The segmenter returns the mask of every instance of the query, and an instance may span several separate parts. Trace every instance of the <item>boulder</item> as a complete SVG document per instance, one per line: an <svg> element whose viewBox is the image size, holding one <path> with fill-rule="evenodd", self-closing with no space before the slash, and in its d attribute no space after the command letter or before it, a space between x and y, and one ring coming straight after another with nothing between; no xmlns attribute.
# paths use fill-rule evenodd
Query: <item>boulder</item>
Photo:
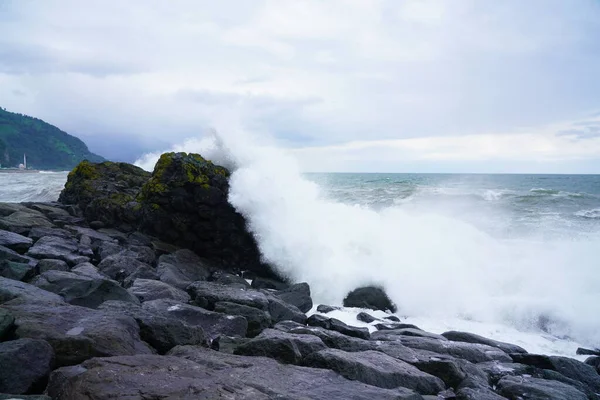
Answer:
<svg viewBox="0 0 600 400"><path fill-rule="evenodd" d="M354 337L367 340L371 337L368 328L363 328L353 327L346 324L339 320L332 318L328 318L317 314L313 314L306 321L308 325L313 326L318 326L327 329L336 331L348 336Z"/></svg>
<svg viewBox="0 0 600 400"><path fill-rule="evenodd" d="M442 334L442 336L448 339L448 340L461 342L482 344L490 346L495 347L507 353L527 353L527 351L519 346L490 339L471 333L454 331L450 331Z"/></svg>
<svg viewBox="0 0 600 400"><path fill-rule="evenodd" d="M291 286L283 290L278 291L273 294L280 298L284 301L297 307L301 311L305 313L311 310L313 306L313 301L312 303L310 288L307 283L300 283Z"/></svg>
<svg viewBox="0 0 600 400"><path fill-rule="evenodd" d="M11 279L22 281L27 281L35 276L35 267L28 263L22 263L6 260L0 260L0 276Z"/></svg>
<svg viewBox="0 0 600 400"><path fill-rule="evenodd" d="M327 348L321 339L315 336L288 333L277 330L267 329L255 338L238 347L234 353L238 355L257 356L267 357L275 359L283 363L292 364L299 364L305 356Z"/></svg>
<svg viewBox="0 0 600 400"><path fill-rule="evenodd" d="M45 290L62 296L67 303L94 309L99 307L104 301L111 300L119 300L139 304L138 299L114 281L106 279L91 278L91 277L71 272L57 271L52 270L39 275L31 283L31 284Z"/></svg>
<svg viewBox="0 0 600 400"><path fill-rule="evenodd" d="M28 263L34 266L37 264L37 261L30 257L20 254L15 251L8 248L0 245L0 260L4 260L16 262L21 263Z"/></svg>
<svg viewBox="0 0 600 400"><path fill-rule="evenodd" d="M185 303L189 302L190 296L185 291L176 288L166 283L155 280L145 279L135 279L132 286L127 290L134 295L142 302L159 299L170 299Z"/></svg>
<svg viewBox="0 0 600 400"><path fill-rule="evenodd" d="M81 400L93 392L94 400L125 399L137 400L148 399L209 399L226 398L239 400L298 399L329 400L342 397L351 400L419 400L419 396L411 391L402 389L386 390L347 380L330 371L279 364L275 361L267 358L234 356L193 346L187 346L171 350L176 356L162 356L146 355L99 358L87 361L80 366L62 368L53 372L50 377L47 392L51 397L63 400Z"/></svg>
<svg viewBox="0 0 600 400"><path fill-rule="evenodd" d="M296 325L289 326L289 321L279 323L273 328L295 334L313 335L319 337L328 347L342 350L350 352L354 352L371 350L375 350L378 346L376 342L364 340L348 336L332 330L328 330L320 327L304 326L296 324Z"/></svg>
<svg viewBox="0 0 600 400"><path fill-rule="evenodd" d="M122 280L122 285L126 288L130 288L137 279L143 279L147 280L158 281L159 278L154 268L147 264L143 264L138 266L134 272ZM182 290L183 289L174 288L178 290Z"/></svg>
<svg viewBox="0 0 600 400"><path fill-rule="evenodd" d="M235 303L257 308L263 310L268 310L269 302L265 294L255 290L226 286L211 282L199 281L188 286L187 291L196 305L210 310L214 309L214 305L218 302L226 302Z"/></svg>
<svg viewBox="0 0 600 400"><path fill-rule="evenodd" d="M52 236L44 236L37 241L28 251L25 255L38 259L59 259L65 261L70 265L73 266L80 263L89 261L94 252L88 247L81 247L76 240L72 239Z"/></svg>
<svg viewBox="0 0 600 400"><path fill-rule="evenodd" d="M41 273L52 270L61 271L68 271L69 269L68 265L65 261L56 259L41 259L37 264L36 268L38 273Z"/></svg>
<svg viewBox="0 0 600 400"><path fill-rule="evenodd" d="M152 269L152 267L140 261L136 258L122 253L118 253L110 256L101 261L98 265L98 269L104 274L117 281L122 282L139 269L146 270Z"/></svg>
<svg viewBox="0 0 600 400"><path fill-rule="evenodd" d="M48 396L44 395L22 395L4 394L0 394L0 400L51 400L53 399Z"/></svg>
<svg viewBox="0 0 600 400"><path fill-rule="evenodd" d="M483 388L474 389L472 388L462 388L457 391L456 396L456 400L506 400L506 397L501 396L489 389Z"/></svg>
<svg viewBox="0 0 600 400"><path fill-rule="evenodd" d="M74 268L72 268L70 272L95 279L109 279L109 277L99 272L98 268L96 268L92 263L87 262L76 265Z"/></svg>
<svg viewBox="0 0 600 400"><path fill-rule="evenodd" d="M365 308L374 310L389 311L393 313L397 311L396 305L392 302L385 292L382 287L369 286L358 288L350 292L343 301L343 306L348 307Z"/></svg>
<svg viewBox="0 0 600 400"><path fill-rule="evenodd" d="M587 400L588 396L569 385L560 382L520 376L506 376L499 381L497 385L497 390L501 395L511 399L541 399L564 400Z"/></svg>
<svg viewBox="0 0 600 400"><path fill-rule="evenodd" d="M87 221L99 221L107 227L121 227L129 225L137 225L140 215L140 207L136 202L136 198L142 185L150 178L150 174L138 167L124 163L106 162L95 164L84 160L70 172L64 190L60 193L59 202L66 204L79 205Z"/></svg>
<svg viewBox="0 0 600 400"><path fill-rule="evenodd" d="M264 289L283 290L289 287L288 284L277 279L262 277L259 276L252 279L251 287L255 289Z"/></svg>
<svg viewBox="0 0 600 400"><path fill-rule="evenodd" d="M490 361L511 362L511 357L497 348L485 345L450 341L446 340L444 341L432 338L395 335L396 342L413 349L427 350L434 353L446 355L466 360L473 363Z"/></svg>
<svg viewBox="0 0 600 400"><path fill-rule="evenodd" d="M54 352L51 346L45 340L31 339L21 339L0 343L0 366L0 392L16 394L41 393L46 385L47 379L52 369L54 361Z"/></svg>
<svg viewBox="0 0 600 400"><path fill-rule="evenodd" d="M261 333L265 329L270 327L272 323L271 317L269 313L265 311L256 308L234 303L226 302L217 302L213 311L229 315L235 315L244 317L248 323L247 336L254 337Z"/></svg>
<svg viewBox="0 0 600 400"><path fill-rule="evenodd" d="M16 233L22 235L27 235L33 227L41 227L50 228L54 226L51 221L41 213L30 209L26 209L22 211L17 211L5 217L0 217L0 229Z"/></svg>
<svg viewBox="0 0 600 400"><path fill-rule="evenodd" d="M0 229L0 245L1 245L16 251L22 253L26 252L31 246L33 243L33 239L20 235L16 233Z"/></svg>
<svg viewBox="0 0 600 400"><path fill-rule="evenodd" d="M533 366L539 368L555 371L566 377L580 382L584 384L596 393L600 393L600 376L595 369L591 366L571 358L555 356L550 356L530 354L516 353L511 355L514 362Z"/></svg>
<svg viewBox="0 0 600 400"><path fill-rule="evenodd" d="M600 349L593 349L579 348L576 350L576 354L579 355L585 355L600 356Z"/></svg>
<svg viewBox="0 0 600 400"><path fill-rule="evenodd" d="M184 290L192 283L198 281L203 281L210 277L213 268L194 253L186 249L178 250L173 253L160 256L158 260L157 270L157 274L160 280L171 285Z"/></svg>
<svg viewBox="0 0 600 400"><path fill-rule="evenodd" d="M326 305L320 304L322 305L318 305L317 310L317 312L325 314L328 313L341 309L341 307L332 306Z"/></svg>
<svg viewBox="0 0 600 400"><path fill-rule="evenodd" d="M14 317L6 310L0 308L0 342L7 340L14 326Z"/></svg>
<svg viewBox="0 0 600 400"><path fill-rule="evenodd" d="M8 302L14 299L20 299L25 302L32 302L63 303L64 301L62 297L53 293L41 289L35 286L15 280L0 277L0 304Z"/></svg>
<svg viewBox="0 0 600 400"><path fill-rule="evenodd" d="M307 319L306 315L302 312L294 305L286 302L280 298L273 295L267 292L266 296L268 301L268 311L274 323L287 320L296 322L301 324L305 324Z"/></svg>
<svg viewBox="0 0 600 400"><path fill-rule="evenodd" d="M29 232L28 237L35 241L36 241L45 236L49 236L66 238L70 238L73 236L70 232L66 230L61 228L45 227L33 227Z"/></svg>
<svg viewBox="0 0 600 400"><path fill-rule="evenodd" d="M585 360L585 364L589 365L596 369L596 370L600 375L600 356L593 356L591 357L590 357Z"/></svg>
<svg viewBox="0 0 600 400"><path fill-rule="evenodd" d="M164 354L174 347L181 345L199 345L205 343L206 337L201 326L191 325L180 319L166 312L152 312L147 310L136 304L119 301L107 301L99 307L100 310L117 315L126 315L135 319L139 326L141 339L153 347L160 354Z"/></svg>
<svg viewBox="0 0 600 400"><path fill-rule="evenodd" d="M393 330L408 329L412 329L419 330L421 329L412 324L408 324L396 322L387 322L385 323L381 323L375 324L375 328L380 331Z"/></svg>
<svg viewBox="0 0 600 400"><path fill-rule="evenodd" d="M143 231L169 243L175 243L228 267L241 270L253 270L263 275L269 270L260 261L260 256L254 237L246 230L246 220L228 203L229 181L229 171L206 160L197 154L175 153L165 153L159 159L149 180L143 185L139 198L143 214L141 226Z"/></svg>
<svg viewBox="0 0 600 400"><path fill-rule="evenodd" d="M232 274L219 270L214 272L211 276L209 280L210 281L224 285L230 286L234 286L246 289L246 288L250 288L250 284L246 280L240 276Z"/></svg>
<svg viewBox="0 0 600 400"><path fill-rule="evenodd" d="M435 339L443 341L447 340L444 336L424 331L418 328L407 327L409 328L404 328L385 330L374 332L371 338L374 340L396 340L398 336L403 336L422 337Z"/></svg>
<svg viewBox="0 0 600 400"><path fill-rule="evenodd" d="M152 353L151 349L140 340L138 323L132 318L127 316L116 316L92 309L70 305L65 303L4 303L0 308L9 312L15 319L15 326L14 337L19 338L45 339L54 349L57 366L78 364L89 358L119 355L147 354Z"/></svg>
<svg viewBox="0 0 600 400"><path fill-rule="evenodd" d="M360 312L356 317L358 321L364 322L367 323L371 323L377 321L378 319L374 317L369 314L364 312Z"/></svg>
<svg viewBox="0 0 600 400"><path fill-rule="evenodd" d="M208 342L213 340L222 335L227 336L246 336L248 324L245 318L240 316L233 316L211 311L198 307L168 299L162 299L144 302L141 307L149 312L167 316L178 319L191 326L198 326L202 328Z"/></svg>
<svg viewBox="0 0 600 400"><path fill-rule="evenodd" d="M304 360L303 364L310 367L331 369L352 380L357 380L375 386L389 389L402 387L412 389L421 394L436 394L445 389L444 383L438 378L423 372L409 364L379 352L373 351L357 352L351 353L333 349L327 349L308 355Z"/></svg>

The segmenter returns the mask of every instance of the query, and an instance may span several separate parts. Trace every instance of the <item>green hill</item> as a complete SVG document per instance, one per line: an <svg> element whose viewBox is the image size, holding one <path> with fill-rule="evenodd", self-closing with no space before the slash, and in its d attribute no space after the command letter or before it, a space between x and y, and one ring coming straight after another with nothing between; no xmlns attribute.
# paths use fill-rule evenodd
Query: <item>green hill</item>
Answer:
<svg viewBox="0 0 600 400"><path fill-rule="evenodd" d="M28 168L33 169L56 170L71 170L80 162L86 159L92 162L99 162L104 161L103 157L91 153L84 142L77 138L66 133L58 128L39 119L16 113L12 113L0 108L0 166L5 167L16 167L23 162L23 155L26 153Z"/></svg>

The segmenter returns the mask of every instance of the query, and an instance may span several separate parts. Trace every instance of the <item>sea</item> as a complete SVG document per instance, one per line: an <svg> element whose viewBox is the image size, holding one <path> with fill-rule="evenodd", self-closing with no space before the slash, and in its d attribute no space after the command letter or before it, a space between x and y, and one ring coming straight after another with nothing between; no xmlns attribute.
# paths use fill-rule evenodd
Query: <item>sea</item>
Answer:
<svg viewBox="0 0 600 400"><path fill-rule="evenodd" d="M310 282L315 304L341 305L346 292L362 285L381 285L398 306L397 315L404 321L436 333L452 330L463 330L520 345L531 352L575 357L577 347L600 347L600 175L455 174L383 173L302 173L291 156L272 149L257 151L257 156L241 156L230 148L223 164L234 170L231 180L230 202L246 217L264 258L293 280ZM0 174L0 202L55 201L67 178L67 172ZM328 314L353 325L373 327L356 320L357 309L347 308ZM139 160L137 164L151 171L157 155ZM374 312L375 316L385 316L384 312Z"/></svg>

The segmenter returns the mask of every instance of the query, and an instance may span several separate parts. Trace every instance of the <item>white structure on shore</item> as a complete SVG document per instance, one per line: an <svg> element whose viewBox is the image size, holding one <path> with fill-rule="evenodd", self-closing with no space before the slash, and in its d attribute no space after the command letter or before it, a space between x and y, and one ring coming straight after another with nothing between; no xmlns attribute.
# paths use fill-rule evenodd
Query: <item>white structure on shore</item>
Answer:
<svg viewBox="0 0 600 400"><path fill-rule="evenodd" d="M21 164L19 164L18 168L21 170L26 170L27 168L27 163L26 154L24 154L23 163Z"/></svg>

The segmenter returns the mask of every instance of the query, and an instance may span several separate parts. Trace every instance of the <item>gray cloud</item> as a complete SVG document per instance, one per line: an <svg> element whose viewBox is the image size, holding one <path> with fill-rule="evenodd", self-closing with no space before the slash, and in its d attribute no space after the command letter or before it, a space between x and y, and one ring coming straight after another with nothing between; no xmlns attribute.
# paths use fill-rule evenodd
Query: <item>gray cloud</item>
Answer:
<svg viewBox="0 0 600 400"><path fill-rule="evenodd" d="M505 133L576 120L580 125L557 129L560 137L595 138L593 111L600 108L600 80L596 79L600 64L600 5L584 0L481 1L461 0L452 3L442 0L321 1L265 0L251 2L228 0L217 2L188 0L160 1L39 0L0 2L0 96L8 109L35 115L74 133L85 135L99 149L111 149L94 138L130 136L148 143L141 147L122 139L120 147L136 152L182 141L207 129L218 115L229 112L251 130L269 132L287 147L328 146L360 140L383 140ZM600 160L585 165L600 169Z"/></svg>

